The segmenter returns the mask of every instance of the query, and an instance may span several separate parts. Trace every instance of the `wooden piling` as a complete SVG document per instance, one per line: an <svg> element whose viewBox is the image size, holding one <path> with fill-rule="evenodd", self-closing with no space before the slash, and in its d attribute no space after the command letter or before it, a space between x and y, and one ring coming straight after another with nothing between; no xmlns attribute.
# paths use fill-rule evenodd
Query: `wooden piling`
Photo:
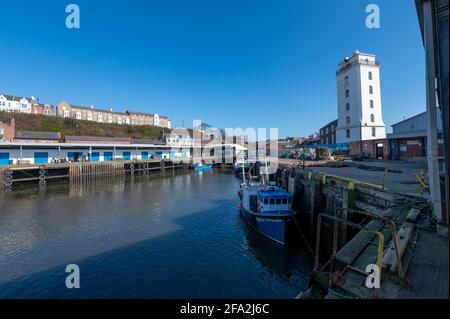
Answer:
<svg viewBox="0 0 450 319"><path fill-rule="evenodd" d="M171 160L166 160L153 159L149 160L108 161L102 162L87 162L65 163L41 165L15 166L8 166L0 169L0 189L11 188L14 183L21 182L37 181L42 185L53 179L69 178L70 180L84 178L90 178L94 176L118 176L128 174L134 175L137 174L146 174L150 171L160 171L164 172L167 169L176 169L185 167L184 162L176 163Z"/></svg>

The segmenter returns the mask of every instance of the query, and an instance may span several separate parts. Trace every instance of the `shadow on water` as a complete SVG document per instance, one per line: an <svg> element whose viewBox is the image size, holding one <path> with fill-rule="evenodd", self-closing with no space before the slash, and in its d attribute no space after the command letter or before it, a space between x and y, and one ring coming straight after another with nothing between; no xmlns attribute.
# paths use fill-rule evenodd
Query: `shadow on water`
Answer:
<svg viewBox="0 0 450 319"><path fill-rule="evenodd" d="M67 183L48 187L42 192L19 192L7 195L7 203L0 205L0 215L4 214L4 209L11 205L23 206L23 215L31 214L33 218L20 218L20 206L6 216L7 225L0 224L0 238L6 242L9 250L0 250L0 298L287 298L292 298L306 287L313 261L304 248L295 246L283 248L251 230L238 215L236 190L239 183L232 175L215 172L198 176L188 172L183 174L125 177L78 185ZM79 265L81 272L81 289L67 289L65 285L65 266L72 263ZM20 227L30 238L22 242L22 238L9 239ZM65 209L54 213L53 208L66 204ZM52 208L46 213L42 212L44 208ZM105 210L95 210L91 207L99 207ZM173 197L169 202L165 197Z"/></svg>

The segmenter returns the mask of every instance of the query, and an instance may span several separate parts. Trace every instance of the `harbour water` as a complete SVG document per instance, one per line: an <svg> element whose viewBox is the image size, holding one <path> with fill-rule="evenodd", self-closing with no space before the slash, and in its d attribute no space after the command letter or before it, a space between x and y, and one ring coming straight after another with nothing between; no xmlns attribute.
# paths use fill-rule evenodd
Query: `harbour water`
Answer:
<svg viewBox="0 0 450 319"><path fill-rule="evenodd" d="M239 216L237 191L241 180L229 172L215 170L201 173L185 172L157 173L145 176L122 176L118 178L102 178L49 184L44 188L27 188L0 195L0 298L231 298L293 298L301 291L307 288L313 260L299 238L298 244L284 248L253 231ZM81 289L67 289L65 283L66 275L65 269L68 264L76 264L80 267Z"/></svg>

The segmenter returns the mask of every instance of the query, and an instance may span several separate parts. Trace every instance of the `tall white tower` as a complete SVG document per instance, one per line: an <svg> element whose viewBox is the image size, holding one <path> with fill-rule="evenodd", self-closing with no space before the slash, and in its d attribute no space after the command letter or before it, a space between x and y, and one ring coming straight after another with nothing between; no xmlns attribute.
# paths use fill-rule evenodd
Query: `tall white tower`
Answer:
<svg viewBox="0 0 450 319"><path fill-rule="evenodd" d="M385 125L382 118L382 111L380 85L379 63L375 60L375 55L361 53L355 50L350 57L346 57L339 65L339 69L336 73L337 83L338 111L338 124L336 130L336 143L345 143L353 141L380 139L386 138Z"/></svg>

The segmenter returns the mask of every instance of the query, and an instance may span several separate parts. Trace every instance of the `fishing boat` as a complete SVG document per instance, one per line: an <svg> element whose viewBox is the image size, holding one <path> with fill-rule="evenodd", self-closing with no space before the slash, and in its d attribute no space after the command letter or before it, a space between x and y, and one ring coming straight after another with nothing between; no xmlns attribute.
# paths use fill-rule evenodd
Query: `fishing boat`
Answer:
<svg viewBox="0 0 450 319"><path fill-rule="evenodd" d="M295 212L292 208L292 194L277 186L273 182L263 183L250 180L246 182L244 173L244 180L238 192L241 201L240 206L241 214L246 222L257 231L267 237L282 245L286 244L292 225Z"/></svg>
<svg viewBox="0 0 450 319"><path fill-rule="evenodd" d="M251 168L251 163L247 162L242 162L244 163L238 162L234 164L234 171L236 175L240 175L245 174L249 172Z"/></svg>

